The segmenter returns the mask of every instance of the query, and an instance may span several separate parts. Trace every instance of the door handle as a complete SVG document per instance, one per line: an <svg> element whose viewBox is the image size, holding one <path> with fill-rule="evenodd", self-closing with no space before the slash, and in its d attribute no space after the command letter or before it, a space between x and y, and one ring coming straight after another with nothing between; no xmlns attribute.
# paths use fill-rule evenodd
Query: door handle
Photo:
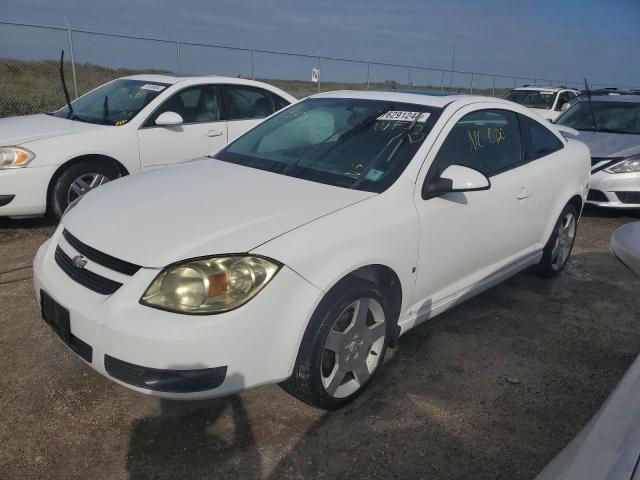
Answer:
<svg viewBox="0 0 640 480"><path fill-rule="evenodd" d="M527 198L531 196L533 192L533 190L527 187L522 187L520 191L515 195L518 200L522 200Z"/></svg>
<svg viewBox="0 0 640 480"><path fill-rule="evenodd" d="M223 135L224 133L223 131L219 130L211 129L213 130L209 130L206 134L206 136L211 137L215 137Z"/></svg>

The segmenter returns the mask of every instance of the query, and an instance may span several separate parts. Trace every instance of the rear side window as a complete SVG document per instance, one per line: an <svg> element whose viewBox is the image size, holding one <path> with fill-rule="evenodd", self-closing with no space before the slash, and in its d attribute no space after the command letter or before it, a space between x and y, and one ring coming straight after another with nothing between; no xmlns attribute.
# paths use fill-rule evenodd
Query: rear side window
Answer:
<svg viewBox="0 0 640 480"><path fill-rule="evenodd" d="M281 109L286 107L286 106L290 105L290 102L275 94L271 94L274 106L276 111L281 110Z"/></svg>
<svg viewBox="0 0 640 480"><path fill-rule="evenodd" d="M182 117L185 124L213 122L220 120L220 103L218 86L213 85L200 85L186 88L175 94L163 103L145 123L145 127L150 127L155 126L155 121L162 113L170 111L178 114Z"/></svg>
<svg viewBox="0 0 640 480"><path fill-rule="evenodd" d="M435 159L436 173L440 174L450 165L459 165L473 168L489 176L511 169L523 162L521 139L518 121L515 112L504 110L492 109L473 112L467 115L457 122L446 138Z"/></svg>
<svg viewBox="0 0 640 480"><path fill-rule="evenodd" d="M545 156L555 152L563 148L563 144L548 128L536 121L524 115L518 114L522 131L522 137L524 141L525 161L531 161Z"/></svg>
<svg viewBox="0 0 640 480"><path fill-rule="evenodd" d="M227 120L233 120L263 118L272 114L274 110L272 99L270 92L253 87L225 85L224 87L225 103L227 114Z"/></svg>

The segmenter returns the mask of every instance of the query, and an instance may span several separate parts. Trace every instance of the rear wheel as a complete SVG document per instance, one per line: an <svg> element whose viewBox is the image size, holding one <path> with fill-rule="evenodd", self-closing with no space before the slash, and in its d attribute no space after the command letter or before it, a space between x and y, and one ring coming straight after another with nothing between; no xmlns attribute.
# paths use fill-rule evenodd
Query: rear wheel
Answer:
<svg viewBox="0 0 640 480"><path fill-rule="evenodd" d="M304 336L292 376L282 384L283 388L299 399L313 406L326 409L336 409L355 399L368 385L382 363L390 334L390 317L386 299L379 288L373 284L362 281L348 284L338 292L328 295L321 303L314 313Z"/></svg>
<svg viewBox="0 0 640 480"><path fill-rule="evenodd" d="M77 201L88 192L118 177L120 172L114 165L104 162L92 160L70 166L58 176L52 188L49 203L49 209L53 216L60 219L69 205Z"/></svg>
<svg viewBox="0 0 640 480"><path fill-rule="evenodd" d="M570 256L574 244L577 229L578 213L574 205L568 204L563 210L556 224L551 236L544 249L542 258L538 266L538 273L544 277L552 277L558 275L564 268Z"/></svg>

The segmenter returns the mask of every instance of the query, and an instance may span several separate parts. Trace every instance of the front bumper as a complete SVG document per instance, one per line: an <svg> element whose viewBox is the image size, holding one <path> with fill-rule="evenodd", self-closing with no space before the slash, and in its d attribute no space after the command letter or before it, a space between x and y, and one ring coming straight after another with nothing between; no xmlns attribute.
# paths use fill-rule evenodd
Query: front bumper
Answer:
<svg viewBox="0 0 640 480"><path fill-rule="evenodd" d="M158 269L142 268L124 282L122 287L111 295L98 294L75 282L55 263L54 254L63 227L59 227L54 236L40 248L34 261L34 283L39 302L41 289L69 311L71 334L92 348L92 356L88 364L101 374L136 391L173 399L201 399L225 395L258 385L282 381L291 374L303 333L314 309L324 293L285 266L258 295L238 309L218 315L198 316L183 315L150 308L138 303L141 295L158 273ZM208 369L224 375L219 386L204 390L196 388L186 392L175 388L155 388L158 382L167 381L169 385L177 377ZM86 267L104 274L104 268L90 263ZM153 383L144 383L145 378Z"/></svg>
<svg viewBox="0 0 640 480"><path fill-rule="evenodd" d="M28 167L21 168L0 170L0 197L12 197L8 203L0 202L0 217L7 216L20 216L41 215L45 213L47 201L47 192L50 181L57 167L56 166L34 167Z"/></svg>
<svg viewBox="0 0 640 480"><path fill-rule="evenodd" d="M612 174L603 171L599 171L591 176L590 191L587 200L588 203L602 207L624 209L633 209L640 208L640 173Z"/></svg>

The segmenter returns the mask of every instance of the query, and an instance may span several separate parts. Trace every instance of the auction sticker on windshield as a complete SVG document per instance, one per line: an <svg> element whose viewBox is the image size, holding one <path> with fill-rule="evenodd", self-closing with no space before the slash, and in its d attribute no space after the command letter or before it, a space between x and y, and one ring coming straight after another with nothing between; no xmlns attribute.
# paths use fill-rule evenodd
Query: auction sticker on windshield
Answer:
<svg viewBox="0 0 640 480"><path fill-rule="evenodd" d="M140 90L149 90L159 92L165 89L166 87L161 85L149 84L145 84L140 87Z"/></svg>
<svg viewBox="0 0 640 480"><path fill-rule="evenodd" d="M386 121L404 121L411 122L416 121L420 123L426 122L430 115L430 113L424 112L398 111L389 111L377 118L377 120Z"/></svg>

